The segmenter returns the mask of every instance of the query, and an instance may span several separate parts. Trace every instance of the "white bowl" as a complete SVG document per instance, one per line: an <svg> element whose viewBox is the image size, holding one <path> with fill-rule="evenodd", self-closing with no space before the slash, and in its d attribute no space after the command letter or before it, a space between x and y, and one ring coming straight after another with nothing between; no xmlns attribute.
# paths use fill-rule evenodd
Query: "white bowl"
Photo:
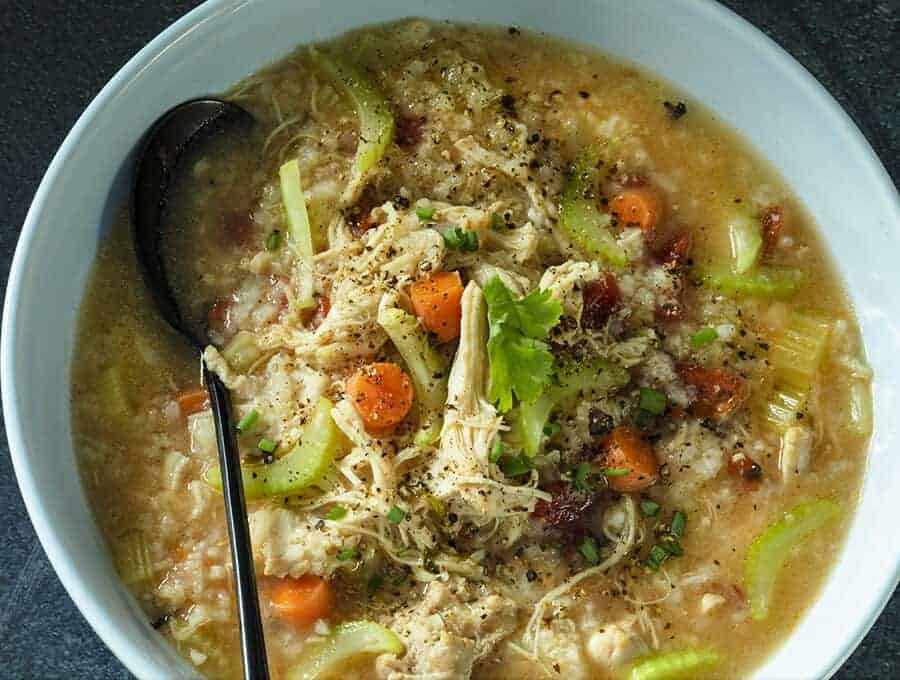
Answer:
<svg viewBox="0 0 900 680"><path fill-rule="evenodd" d="M814 214L852 294L875 375L875 430L861 503L846 546L822 594L791 636L758 673L759 678L823 678L834 672L864 636L898 583L900 534L893 525L900 514L900 495L893 485L900 480L900 423L896 385L900 382L900 336L894 320L900 318L900 270L898 266L900 203L896 190L862 135L826 91L778 46L727 9L702 0L572 0L563 4L537 0L396 0L328 2L309 0L211 0L170 27L123 67L86 110L60 148L36 194L21 234L8 285L2 334L2 396L8 437L20 488L43 547L69 594L103 640L131 671L141 678L193 677L193 672L154 631L116 576L85 500L74 458L70 432L69 374L78 304L100 240L124 199L134 150L141 135L160 113L185 99L219 91L291 50L297 43L329 37L356 26L411 15L522 26L579 40L646 66L706 104L745 135L779 169Z"/></svg>

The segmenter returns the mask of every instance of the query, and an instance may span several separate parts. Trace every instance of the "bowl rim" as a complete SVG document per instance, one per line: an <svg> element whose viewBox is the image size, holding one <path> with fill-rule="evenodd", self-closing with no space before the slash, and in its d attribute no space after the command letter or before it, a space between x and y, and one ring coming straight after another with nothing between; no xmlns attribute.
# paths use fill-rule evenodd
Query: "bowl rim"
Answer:
<svg viewBox="0 0 900 680"><path fill-rule="evenodd" d="M162 53L205 23L253 4L257 0L208 0L189 11L158 34L123 65L95 96L65 137L43 176L26 215L17 243L8 279L0 335L0 393L10 454L21 495L38 538L59 579L82 615L112 653L137 677L158 666L139 651L125 634L106 617L102 604L81 579L76 564L69 556L43 507L29 460L29 450L20 421L17 394L20 388L13 347L20 293L25 272L25 263L32 248L45 201L82 136L104 108L113 104L116 97ZM879 180L888 197L893 196L897 213L900 213L900 196L885 167L867 139L847 113L821 83L788 52L754 25L730 9L712 0L688 0L692 11L706 14L707 18L751 43L755 49L768 52L785 74L805 89L804 96L820 115L827 116L829 124L844 133ZM844 664L878 619L900 581L900 556L895 556L894 574L884 581L863 624L849 635L843 648L830 654L830 662L821 667L829 678Z"/></svg>

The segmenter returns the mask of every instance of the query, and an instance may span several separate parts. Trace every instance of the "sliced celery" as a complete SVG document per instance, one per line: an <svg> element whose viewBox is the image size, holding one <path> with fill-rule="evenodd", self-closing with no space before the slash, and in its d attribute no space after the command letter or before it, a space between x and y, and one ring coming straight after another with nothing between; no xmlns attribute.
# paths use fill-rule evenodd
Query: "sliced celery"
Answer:
<svg viewBox="0 0 900 680"><path fill-rule="evenodd" d="M597 165L599 156L596 151L588 150L579 157L572 169L572 173L564 189L558 208L559 220L558 224L570 241L587 256L593 259L602 259L614 265L621 266L627 262L626 252L616 240L610 229L611 219L608 214L599 211L593 195L597 182Z"/></svg>
<svg viewBox="0 0 900 680"><path fill-rule="evenodd" d="M756 264L763 242L760 222L745 212L733 212L728 219L728 227L732 257L732 268L736 274L744 274Z"/></svg>
<svg viewBox="0 0 900 680"><path fill-rule="evenodd" d="M526 454L533 457L539 453L544 433L544 429L554 408L561 402L578 397L588 399L594 396L605 396L629 383L629 373L616 364L602 359L595 359L582 364L569 363L558 366L555 371L556 382L533 402L520 404L513 423L513 438L519 439Z"/></svg>
<svg viewBox="0 0 900 680"><path fill-rule="evenodd" d="M319 400L315 410L304 426L298 442L291 451L269 464L241 465L242 478L246 499L251 500L268 497L286 496L300 491L316 483L324 476L334 459L341 442L340 432L331 417L332 403L324 397ZM207 482L216 489L222 489L221 475L217 466L207 470L205 477Z"/></svg>
<svg viewBox="0 0 900 680"><path fill-rule="evenodd" d="M815 317L796 313L782 331L774 337L769 344L768 361L774 371L773 391L764 407L764 417L774 428L782 430L796 423L797 415L805 409L808 396L824 356L831 328L829 323Z"/></svg>
<svg viewBox="0 0 900 680"><path fill-rule="evenodd" d="M256 338L254 334L246 331L239 331L228 343L221 353L223 357L231 368L239 373L247 373L257 361L263 356L263 352L258 346L256 342Z"/></svg>
<svg viewBox="0 0 900 680"><path fill-rule="evenodd" d="M311 48L310 53L315 63L331 78L339 84L355 106L360 125L359 140L353 167L354 177L353 182L357 180L378 163L393 139L394 129L394 119L389 102L362 70L355 65L333 54L327 54Z"/></svg>
<svg viewBox="0 0 900 680"><path fill-rule="evenodd" d="M871 435L873 424L873 412L871 388L868 382L853 380L848 388L849 426L854 433L863 436Z"/></svg>
<svg viewBox="0 0 900 680"><path fill-rule="evenodd" d="M339 677L339 670L362 657L384 654L402 655L405 651L405 647L401 639L390 629L370 621L358 621L338 625L323 642L311 644L305 649L297 665L287 673L287 680L321 680L332 677Z"/></svg>
<svg viewBox="0 0 900 680"><path fill-rule="evenodd" d="M279 170L281 196L287 218L290 236L290 244L297 258L298 308L304 309L314 306L313 255L312 234L301 179L298 160L294 159L283 164Z"/></svg>
<svg viewBox="0 0 900 680"><path fill-rule="evenodd" d="M103 370L98 377L97 392L106 413L112 416L122 416L129 415L132 411L132 407L127 395L125 384L120 365L116 364Z"/></svg>
<svg viewBox="0 0 900 680"><path fill-rule="evenodd" d="M144 531L132 530L120 537L114 547L114 553L116 569L122 580L126 585L133 585L150 581L154 576L154 569Z"/></svg>
<svg viewBox="0 0 900 680"><path fill-rule="evenodd" d="M415 442L424 445L433 444L439 437L442 424L442 414L447 401L448 369L445 361L441 354L429 343L428 336L416 317L398 308L382 307L378 314L378 322L386 332L404 360L413 382L419 407L420 421L420 429Z"/></svg>
<svg viewBox="0 0 900 680"><path fill-rule="evenodd" d="M630 665L625 680L687 680L695 678L700 674L713 668L721 662L721 656L714 650L707 648L687 648L673 651L654 653L641 657Z"/></svg>
<svg viewBox="0 0 900 680"><path fill-rule="evenodd" d="M802 281L802 273L797 270L775 267L766 267L741 274L736 273L727 268L719 266L694 267L694 279L727 295L744 295L754 297L780 298L790 296L798 289Z"/></svg>
<svg viewBox="0 0 900 680"><path fill-rule="evenodd" d="M758 621L767 617L773 589L778 574L794 548L805 538L817 530L836 514L839 507L835 502L825 499L818 499L801 503L786 512L780 520L770 526L752 542L745 558L745 583L751 608L752 617Z"/></svg>

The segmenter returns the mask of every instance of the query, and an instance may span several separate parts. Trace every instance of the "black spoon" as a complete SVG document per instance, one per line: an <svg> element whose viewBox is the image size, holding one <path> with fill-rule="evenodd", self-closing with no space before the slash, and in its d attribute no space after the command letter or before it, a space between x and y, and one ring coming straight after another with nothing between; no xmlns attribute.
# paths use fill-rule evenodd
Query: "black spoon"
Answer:
<svg viewBox="0 0 900 680"><path fill-rule="evenodd" d="M162 218L166 205L168 188L179 159L189 146L203 138L238 130L249 130L254 121L252 115L236 105L213 99L199 99L186 102L168 111L150 129L136 163L130 208L136 254L148 289L163 318L200 353L209 342L206 330L186 321L168 280L160 249L162 238ZM201 356L203 381L208 389L215 428L233 565L244 676L245 680L268 680L269 676L252 556L250 536L241 476L239 452L231 421L229 391L216 374L209 370Z"/></svg>

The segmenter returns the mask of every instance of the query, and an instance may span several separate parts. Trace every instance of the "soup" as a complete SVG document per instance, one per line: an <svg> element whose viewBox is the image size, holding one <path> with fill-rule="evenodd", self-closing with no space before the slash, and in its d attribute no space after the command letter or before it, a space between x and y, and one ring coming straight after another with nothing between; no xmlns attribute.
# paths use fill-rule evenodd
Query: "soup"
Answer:
<svg viewBox="0 0 900 680"><path fill-rule="evenodd" d="M231 389L269 657L274 678L336 677L351 671L372 678L746 678L787 635L821 588L854 512L871 424L870 380L853 311L807 214L778 175L701 105L645 72L578 46L518 31L409 20L364 30L297 52L237 85L226 96L256 116L253 132L216 139L182 160L166 217L167 269L188 317L209 332L205 361ZM196 357L157 316L137 272L125 215L109 232L84 299L72 377L74 431L88 494L121 576L154 624L202 674L216 679L241 675L231 571L211 418Z"/></svg>

